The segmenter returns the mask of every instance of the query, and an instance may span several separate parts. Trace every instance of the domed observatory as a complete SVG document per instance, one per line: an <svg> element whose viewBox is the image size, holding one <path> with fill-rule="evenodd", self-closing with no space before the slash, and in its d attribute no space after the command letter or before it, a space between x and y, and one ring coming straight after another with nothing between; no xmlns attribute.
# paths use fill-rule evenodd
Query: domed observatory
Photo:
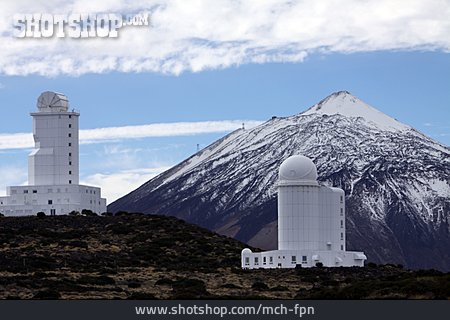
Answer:
<svg viewBox="0 0 450 320"><path fill-rule="evenodd" d="M247 248L242 251L242 268L294 268L298 263L304 267L310 267L320 263L328 267L351 266L363 266L366 256L361 252L347 252L345 245L345 195L342 189L319 185L317 181L317 170L315 165L309 158L299 155L295 155L286 159L279 168L279 178L277 183L278 195L278 250L255 253Z"/></svg>
<svg viewBox="0 0 450 320"><path fill-rule="evenodd" d="M19 186L7 187L7 197L0 197L0 212L6 215L13 216L31 215L41 211L50 215L68 214L73 211L82 212L83 208L98 213L106 212L106 199L101 198L101 189L96 187L79 185L79 113L69 110L69 100L64 94L47 91L41 94L37 101L37 112L30 113L33 119L33 138L36 146L28 158L28 186Z"/></svg>

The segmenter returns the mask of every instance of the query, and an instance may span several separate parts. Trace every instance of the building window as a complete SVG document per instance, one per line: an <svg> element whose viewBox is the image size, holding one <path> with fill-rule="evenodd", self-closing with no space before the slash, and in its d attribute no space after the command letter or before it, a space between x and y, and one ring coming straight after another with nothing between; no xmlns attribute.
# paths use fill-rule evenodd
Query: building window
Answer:
<svg viewBox="0 0 450 320"><path fill-rule="evenodd" d="M343 203L343 196L341 194L340 198L340 202Z"/></svg>
<svg viewBox="0 0 450 320"><path fill-rule="evenodd" d="M259 265L259 258L257 257L254 258L254 263L255 265Z"/></svg>
<svg viewBox="0 0 450 320"><path fill-rule="evenodd" d="M247 265L248 267L249 263L249 257L245 257L245 265Z"/></svg>
<svg viewBox="0 0 450 320"><path fill-rule="evenodd" d="M86 193L88 193L88 190L86 188Z"/></svg>
<svg viewBox="0 0 450 320"><path fill-rule="evenodd" d="M53 204L53 201L52 200L48 200L48 204L51 205Z"/></svg>
<svg viewBox="0 0 450 320"><path fill-rule="evenodd" d="M17 194L17 190L11 190L11 194Z"/></svg>
<svg viewBox="0 0 450 320"><path fill-rule="evenodd" d="M69 128L72 128L72 126L73 125L69 124Z"/></svg>
<svg viewBox="0 0 450 320"><path fill-rule="evenodd" d="M264 255L263 260L263 265L266 265L266 258Z"/></svg>
<svg viewBox="0 0 450 320"><path fill-rule="evenodd" d="M269 258L269 264L273 264L273 258L271 255Z"/></svg>
<svg viewBox="0 0 450 320"><path fill-rule="evenodd" d="M70 116L69 114L69 118L72 118L71 114Z"/></svg>
<svg viewBox="0 0 450 320"><path fill-rule="evenodd" d="M69 175L73 174L72 173L72 171L69 171Z"/></svg>
<svg viewBox="0 0 450 320"><path fill-rule="evenodd" d="M72 134L70 133L69 132L68 137L72 137Z"/></svg>
<svg viewBox="0 0 450 320"><path fill-rule="evenodd" d="M292 264L296 264L296 256L292 256L291 258L291 262Z"/></svg>
<svg viewBox="0 0 450 320"><path fill-rule="evenodd" d="M344 246L342 244L341 246L341 250L343 251L344 250Z"/></svg>
<svg viewBox="0 0 450 320"><path fill-rule="evenodd" d="M69 157L73 156L72 155L72 153L69 153Z"/></svg>
<svg viewBox="0 0 450 320"><path fill-rule="evenodd" d="M302 263L305 264L307 263L307 256L302 256Z"/></svg>
<svg viewBox="0 0 450 320"><path fill-rule="evenodd" d="M37 190L33 190L32 193L35 194L37 193Z"/></svg>
<svg viewBox="0 0 450 320"><path fill-rule="evenodd" d="M28 190L23 190L23 192L24 194L28 194Z"/></svg>
<svg viewBox="0 0 450 320"><path fill-rule="evenodd" d="M341 240L343 240L344 236L342 232L341 235Z"/></svg>
<svg viewBox="0 0 450 320"><path fill-rule="evenodd" d="M343 228L344 224L342 219L340 222L341 228Z"/></svg>
<svg viewBox="0 0 450 320"><path fill-rule="evenodd" d="M72 161L69 161L69 166L73 165L72 164Z"/></svg>
<svg viewBox="0 0 450 320"><path fill-rule="evenodd" d="M341 215L343 212L343 208L341 206L340 211Z"/></svg>
<svg viewBox="0 0 450 320"><path fill-rule="evenodd" d="M72 180L69 180L69 184L72 184Z"/></svg>
<svg viewBox="0 0 450 320"><path fill-rule="evenodd" d="M68 143L68 146L71 147L72 145L72 143Z"/></svg>

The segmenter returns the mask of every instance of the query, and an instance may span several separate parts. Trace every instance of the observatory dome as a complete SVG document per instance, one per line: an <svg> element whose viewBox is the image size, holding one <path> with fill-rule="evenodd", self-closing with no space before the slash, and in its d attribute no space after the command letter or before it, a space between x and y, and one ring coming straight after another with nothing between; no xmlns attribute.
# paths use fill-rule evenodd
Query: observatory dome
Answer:
<svg viewBox="0 0 450 320"><path fill-rule="evenodd" d="M279 169L279 180L298 181L317 181L317 170L315 165L312 160L307 157L299 155L294 155L284 160Z"/></svg>
<svg viewBox="0 0 450 320"><path fill-rule="evenodd" d="M249 254L253 252L248 248L244 248L241 252L241 254Z"/></svg>
<svg viewBox="0 0 450 320"><path fill-rule="evenodd" d="M64 94L48 91L42 93L39 97L37 101L37 106L40 112L67 112L69 105L68 98Z"/></svg>

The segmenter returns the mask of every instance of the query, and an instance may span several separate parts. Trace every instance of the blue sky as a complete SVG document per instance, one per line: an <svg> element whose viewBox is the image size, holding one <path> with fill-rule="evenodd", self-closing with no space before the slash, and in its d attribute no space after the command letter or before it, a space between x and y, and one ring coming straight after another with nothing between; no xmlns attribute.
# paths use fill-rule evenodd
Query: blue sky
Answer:
<svg viewBox="0 0 450 320"><path fill-rule="evenodd" d="M66 39L63 48L50 46L44 41L17 40L5 35L10 32L0 16L1 46L7 48L0 55L0 103L4 116L0 117L0 140L10 134L31 132L31 112L40 93L48 90L61 92L67 95L72 106L81 112L80 129L145 125L159 123L200 122L194 133L166 134L135 139L123 138L81 145L81 181L101 186L110 201L123 195L160 172L181 161L195 152L198 144L204 147L230 131L233 126L239 127L242 120L265 121L274 115L285 116L299 113L335 91L347 90L370 105L402 122L410 125L445 145L450 145L450 42L445 29L450 23L439 14L450 10L438 1L429 1L425 11L421 0L412 5L406 19L403 10L386 1L369 1L364 4L378 7L385 15L382 26L369 9L356 2L347 1L352 8L366 12L363 21L352 19L356 15L344 10L336 12L331 0L328 7L316 9L313 1L309 6L287 7L286 2L273 0L260 5L241 4L235 22L249 29L236 33L235 28L222 30L210 26L220 19L225 29L229 19L219 10L210 10L202 28L191 24L194 18L203 19L205 7L200 5L191 10L189 17L179 16L184 4L170 1L166 9L154 13L154 30L147 30L130 49L129 39L143 34L128 28L117 42L107 41L103 51L96 38L83 42ZM31 148L2 148L0 152L0 196L7 185L24 184L27 178L27 156ZM341 15L334 28L320 27L307 29L300 19L323 21L323 17ZM4 15L19 11L19 4L2 4L0 10ZM107 2L101 0L98 4L89 4L93 10L108 10ZM53 0L62 7L68 3L85 7L87 2ZM204 128L211 121L221 121L213 133ZM207 45L191 39L214 39L214 45ZM424 26L431 19L433 29L416 29L416 25ZM125 8L130 8L130 1L117 1L116 5ZM270 21L273 10L280 11L278 20ZM261 21L270 24L271 32L265 32ZM68 62L60 63L62 53L67 55ZM177 48L176 55L165 46ZM232 2L220 1L224 8ZM39 10L30 3L27 9ZM390 33L381 28L388 25ZM148 40L157 39L150 46ZM180 25L169 21L174 18Z"/></svg>

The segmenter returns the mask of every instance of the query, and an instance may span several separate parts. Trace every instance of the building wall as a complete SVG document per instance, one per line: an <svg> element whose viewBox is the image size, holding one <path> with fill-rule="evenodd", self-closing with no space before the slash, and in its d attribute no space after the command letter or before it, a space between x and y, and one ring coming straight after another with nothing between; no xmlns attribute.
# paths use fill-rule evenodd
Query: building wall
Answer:
<svg viewBox="0 0 450 320"><path fill-rule="evenodd" d="M345 251L345 212L344 193L342 189L323 186L305 185L280 185L278 191L278 250L336 250Z"/></svg>
<svg viewBox="0 0 450 320"><path fill-rule="evenodd" d="M320 221L319 228L319 246L316 250L326 250L345 251L345 209L344 190L337 188L332 188L321 185L318 199L319 203L319 213L318 213Z"/></svg>
<svg viewBox="0 0 450 320"><path fill-rule="evenodd" d="M33 118L33 134L35 142L35 149L29 156L29 185L58 185L79 184L79 114L74 112L39 112L31 114Z"/></svg>
<svg viewBox="0 0 450 320"><path fill-rule="evenodd" d="M294 268L298 265L305 267L314 267L318 262L322 263L324 267L335 267L364 266L365 255L361 252L346 252L324 251L300 250L273 250L275 251L257 252L259 253L245 252L241 254L241 266L245 269L254 269L263 268L267 269L274 268Z"/></svg>
<svg viewBox="0 0 450 320"><path fill-rule="evenodd" d="M296 185L290 186L284 185L278 187L278 246L279 250L298 250L303 249L316 250L320 247L319 224L319 195L320 187L312 185Z"/></svg>
<svg viewBox="0 0 450 320"><path fill-rule="evenodd" d="M67 214L72 211L76 211L80 212L84 209L91 210L97 213L101 213L106 212L106 199L101 198L101 188L79 185L55 185L53 186L19 186L7 188L7 197L0 197L0 212L9 216L32 215L40 211L51 214L53 209L55 214Z"/></svg>

